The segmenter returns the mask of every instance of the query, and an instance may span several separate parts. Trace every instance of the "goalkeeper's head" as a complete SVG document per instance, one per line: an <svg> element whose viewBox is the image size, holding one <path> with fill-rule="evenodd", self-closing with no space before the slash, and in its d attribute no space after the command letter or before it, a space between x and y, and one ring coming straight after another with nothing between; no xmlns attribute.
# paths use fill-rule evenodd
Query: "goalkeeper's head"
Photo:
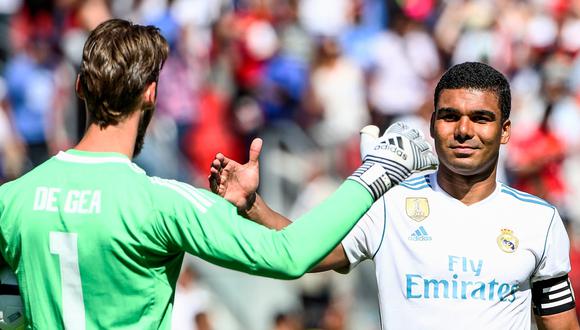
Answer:
<svg viewBox="0 0 580 330"><path fill-rule="evenodd" d="M486 64L477 62L465 62L452 67L445 72L439 81L435 89L434 96L434 109L438 108L439 99L443 90L448 89L468 89L492 92L496 96L501 114L501 121L504 122L509 119L511 108L511 95L509 82L504 75L492 67Z"/></svg>
<svg viewBox="0 0 580 330"><path fill-rule="evenodd" d="M142 146L144 133L155 109L156 89L160 71L168 55L168 44L157 27L137 25L123 19L112 19L102 23L91 32L84 46L82 60L77 81L77 92L80 98L84 100L88 111L88 123L97 125L102 128L112 125L117 125L135 111L141 111L141 117L134 155L136 155Z"/></svg>

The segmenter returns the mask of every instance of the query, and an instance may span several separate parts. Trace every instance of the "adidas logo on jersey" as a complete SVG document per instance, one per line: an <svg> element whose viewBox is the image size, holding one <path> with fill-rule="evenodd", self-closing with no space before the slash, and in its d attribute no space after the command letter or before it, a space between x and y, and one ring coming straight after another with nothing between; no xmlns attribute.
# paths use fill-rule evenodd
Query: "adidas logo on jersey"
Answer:
<svg viewBox="0 0 580 330"><path fill-rule="evenodd" d="M408 239L412 241L428 241L432 240L432 237L428 234L423 226L421 226L411 234Z"/></svg>

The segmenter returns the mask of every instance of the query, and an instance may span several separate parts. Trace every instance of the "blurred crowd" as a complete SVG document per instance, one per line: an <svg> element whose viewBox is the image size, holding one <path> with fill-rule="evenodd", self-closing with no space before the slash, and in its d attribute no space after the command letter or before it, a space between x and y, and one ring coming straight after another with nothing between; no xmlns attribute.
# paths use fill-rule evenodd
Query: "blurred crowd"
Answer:
<svg viewBox="0 0 580 330"><path fill-rule="evenodd" d="M119 17L159 27L172 48L160 78L157 108L143 152L135 161L152 175L180 179L205 188L209 165L217 151L239 161L245 161L250 140L258 136L265 140L261 161L261 195L275 209L294 218L326 197L358 164L358 129L372 122L384 130L393 120L404 120L428 133L428 123L433 107L433 88L441 74L448 66L466 61L486 62L503 72L512 81L512 138L501 154L500 179L514 187L542 197L558 207L568 226L572 242L573 281L580 286L580 247L576 246L575 233L580 225L580 105L580 0L573 0L92 0L1 0L0 5L0 183L14 179L58 152L74 146L85 127L85 112L73 89L84 43L89 31L108 18ZM376 299L366 283L373 282L371 269L330 281L335 275L309 275L286 291L292 306L251 319L241 315L271 304L271 300L248 307L247 297L228 298L215 292L224 282L208 281L200 292L195 260L186 262L176 296L176 329L377 329L377 320L356 312L353 306ZM353 292L370 291L363 297Z"/></svg>

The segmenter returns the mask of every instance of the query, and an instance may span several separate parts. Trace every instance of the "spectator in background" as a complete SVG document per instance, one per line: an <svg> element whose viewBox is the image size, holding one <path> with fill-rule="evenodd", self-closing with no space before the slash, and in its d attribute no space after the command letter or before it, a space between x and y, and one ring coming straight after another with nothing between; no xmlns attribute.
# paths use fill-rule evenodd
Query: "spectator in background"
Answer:
<svg viewBox="0 0 580 330"><path fill-rule="evenodd" d="M511 180L514 187L540 197L558 206L564 215L567 213L565 207L565 198L567 189L563 174L562 167L566 154L566 140L555 133L554 127L550 125L555 108L567 96L566 77L564 68L557 63L557 57L544 63L542 74L543 87L542 96L545 101L543 114L539 122L535 123L527 121L516 126L508 151L508 166L512 176Z"/></svg>
<svg viewBox="0 0 580 330"><path fill-rule="evenodd" d="M209 311L211 302L211 296L210 292L199 280L199 275L195 269L190 259L185 259L176 286L171 323L171 330L209 330L213 328L211 325L211 319Z"/></svg>
<svg viewBox="0 0 580 330"><path fill-rule="evenodd" d="M302 114L302 105L310 73L308 69L311 63L314 43L311 36L298 24L295 5L292 1L275 12L277 21L273 23L279 36L275 51L265 64L262 73L262 77L258 85L256 96L263 113L264 122L258 124L258 129L281 121L299 121Z"/></svg>
<svg viewBox="0 0 580 330"><path fill-rule="evenodd" d="M3 36L0 39L0 72L2 72L5 64L11 55L11 45L10 38L6 37L10 35L10 20L11 16L18 10L21 5L22 0L4 0L0 2L0 36Z"/></svg>
<svg viewBox="0 0 580 330"><path fill-rule="evenodd" d="M521 134L514 134L509 149L508 162L512 175L513 186L517 189L536 195L556 205L560 205L564 212L563 205L566 188L562 175L562 165L565 155L565 143L547 125L553 111L553 104L548 104L545 110L544 117L538 126L525 130L520 130Z"/></svg>
<svg viewBox="0 0 580 330"><path fill-rule="evenodd" d="M14 48L15 55L7 62L4 74L6 81L10 115L17 133L22 139L27 151L28 161L25 170L29 169L45 160L56 151L69 146L63 122L63 114L69 106L72 95L70 91L63 91L73 85L74 75L71 70L67 70L57 46L54 24L54 19L46 12L40 11L29 15L25 13L19 16L19 24L28 27L30 33L22 35L21 43Z"/></svg>
<svg viewBox="0 0 580 330"><path fill-rule="evenodd" d="M552 130L565 144L566 158L562 161L564 180L568 186L566 194L566 205L568 209L571 220L575 222L576 230L580 224L580 205L578 202L580 199L580 173L578 170L580 166L580 56L576 56L575 60L567 65L562 66L561 71L567 75L569 75L566 80L566 93L555 106L549 124Z"/></svg>
<svg viewBox="0 0 580 330"><path fill-rule="evenodd" d="M264 68L268 61L275 53L278 48L278 37L270 20L270 10L266 4L258 1L252 3L242 10L234 12L230 27L235 43L235 52L231 54L235 79L238 88L237 95L242 96L255 93L256 89L260 84L263 74Z"/></svg>
<svg viewBox="0 0 580 330"><path fill-rule="evenodd" d="M300 0L284 0L276 2L274 12L274 21L275 27L279 36L281 53L298 61L306 65L310 64L314 56L314 52L315 46L312 35L305 29L298 17L299 5Z"/></svg>
<svg viewBox="0 0 580 330"><path fill-rule="evenodd" d="M160 115L169 117L174 121L177 127L177 142L180 150L185 151L184 136L195 124L199 115L199 93L207 74L207 56L209 51L208 46L190 47L189 39L195 40L196 36L189 36L190 32L195 34L195 30L185 27L173 16L170 10L151 22L152 25L159 26L170 47L170 54L160 76L161 83L158 89L160 97L157 107Z"/></svg>
<svg viewBox="0 0 580 330"><path fill-rule="evenodd" d="M370 69L372 64L372 59L369 45L376 36L381 30L382 25L376 23L365 21L365 11L369 6L376 5L376 1L353 0L347 15L350 25L342 32L338 38L342 50L345 56L349 59L353 61L367 73ZM381 7L375 9L380 11Z"/></svg>
<svg viewBox="0 0 580 330"><path fill-rule="evenodd" d="M457 40L453 50L451 63L454 64L475 60L489 63L497 67L503 71L507 69L510 57L509 48L508 39L503 37L500 29L496 27L497 17L497 8L492 2L478 1L473 1L466 3L463 9L463 24L461 25L462 31Z"/></svg>
<svg viewBox="0 0 580 330"><path fill-rule="evenodd" d="M244 159L245 155L242 151L245 146L244 142L240 138L235 129L229 106L229 101L224 92L211 83L207 82L201 89L197 106L199 111L196 125L189 130L184 138L185 151L189 161L193 167L193 178L205 178L207 167L207 162L213 160L213 155L221 149L229 150L236 159ZM207 184L203 181L199 180L200 183Z"/></svg>
<svg viewBox="0 0 580 330"><path fill-rule="evenodd" d="M346 306L341 302L343 300L331 299L326 307L324 311L322 322L322 330L347 330L347 325Z"/></svg>
<svg viewBox="0 0 580 330"><path fill-rule="evenodd" d="M341 34L348 24L348 13L352 0L300 0L298 15L302 24L310 34L319 36L336 37Z"/></svg>
<svg viewBox="0 0 580 330"><path fill-rule="evenodd" d="M375 39L371 46L373 66L368 89L370 102L374 117L373 122L380 127L386 127L395 117L415 113L423 103L427 96L430 84L441 71L440 62L434 40L427 32L421 22L414 21L400 13L391 19L391 28L384 31Z"/></svg>
<svg viewBox="0 0 580 330"><path fill-rule="evenodd" d="M10 140L10 127L9 122L4 112L0 110L0 183L4 182L7 176L6 172L5 164L7 161L7 144Z"/></svg>
<svg viewBox="0 0 580 330"><path fill-rule="evenodd" d="M303 330L304 328L300 319L300 317L293 313L278 313L274 316L274 320L272 330Z"/></svg>
<svg viewBox="0 0 580 330"><path fill-rule="evenodd" d="M358 136L359 127L367 125L370 121L370 115L366 105L365 84L363 73L358 66L342 55L340 46L335 39L327 37L321 39L318 45L317 55L312 70L310 84L310 102L306 106L306 110L312 119L313 123L309 128L309 133L323 149L339 148L350 139Z"/></svg>
<svg viewBox="0 0 580 330"><path fill-rule="evenodd" d="M0 185L5 181L9 181L18 177L23 173L25 157L26 157L24 149L20 139L15 132L7 111L8 103L6 100L6 85L3 79L0 76Z"/></svg>

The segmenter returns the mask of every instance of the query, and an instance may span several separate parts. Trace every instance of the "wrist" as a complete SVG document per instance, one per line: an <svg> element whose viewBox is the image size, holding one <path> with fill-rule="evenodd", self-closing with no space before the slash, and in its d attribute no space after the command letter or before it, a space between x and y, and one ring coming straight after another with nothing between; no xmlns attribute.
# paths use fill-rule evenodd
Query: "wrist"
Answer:
<svg viewBox="0 0 580 330"><path fill-rule="evenodd" d="M249 218L250 213L255 213L257 194L256 192L252 192L246 199L246 202L244 206L238 208L238 213L243 216L247 218Z"/></svg>
<svg viewBox="0 0 580 330"><path fill-rule="evenodd" d="M256 200L257 193L256 192L252 192L247 198L244 212L246 212L247 214L248 210L249 210L253 208Z"/></svg>
<svg viewBox="0 0 580 330"><path fill-rule="evenodd" d="M389 177L388 173L384 167L374 162L365 161L348 179L355 181L367 189L375 201L379 199L383 195L394 185L398 184Z"/></svg>

